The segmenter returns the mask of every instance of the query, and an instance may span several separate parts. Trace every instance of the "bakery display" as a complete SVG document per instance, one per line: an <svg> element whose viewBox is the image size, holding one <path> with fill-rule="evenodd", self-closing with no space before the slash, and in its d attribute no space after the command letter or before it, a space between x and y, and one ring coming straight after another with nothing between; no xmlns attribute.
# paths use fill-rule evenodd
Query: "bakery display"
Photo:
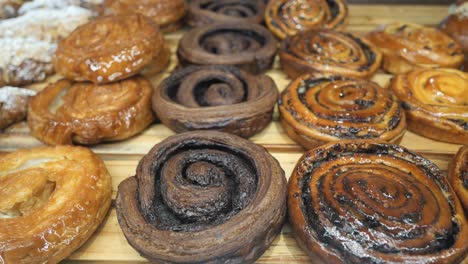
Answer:
<svg viewBox="0 0 468 264"><path fill-rule="evenodd" d="M131 0L104 0L102 11L101 10L102 15L127 15L136 13L144 15L152 19L157 24L158 24L162 32L171 32L176 30L182 26L182 19L186 12L186 4L184 0L137 0L139 1Z"/></svg>
<svg viewBox="0 0 468 264"><path fill-rule="evenodd" d="M268 3L265 14L265 21L267 26L278 38L283 39L289 36L293 36L299 32L306 31L310 29L321 29L319 28L341 30L346 26L348 19L348 13L347 0L273 0Z"/></svg>
<svg viewBox="0 0 468 264"><path fill-rule="evenodd" d="M288 214L295 238L315 263L461 263L468 254L468 224L461 205L441 170L432 162L400 146L383 143L359 142L348 142L330 143L309 151L299 160L289 181L288 198Z"/></svg>
<svg viewBox="0 0 468 264"><path fill-rule="evenodd" d="M408 129L417 134L439 141L462 144L467 144L468 140L468 74L454 69L417 69L404 74L396 75L390 84L396 96L401 100L407 115L408 123Z"/></svg>
<svg viewBox="0 0 468 264"><path fill-rule="evenodd" d="M311 75L304 75L292 81L282 93L278 105L282 125L287 134L294 140L303 146L309 149L331 141L338 141L348 139L362 139L386 141L396 143L400 142L406 129L406 122L404 111L396 97L387 89L382 88L378 84L365 80L348 78L339 76Z"/></svg>
<svg viewBox="0 0 468 264"><path fill-rule="evenodd" d="M380 49L383 54L383 59L382 68L389 73L396 74L405 73L417 68L436 68L440 67L451 68L458 68L463 62L464 58L462 50L459 44L446 34L434 28L426 27L420 25L407 23L405 24L397 23L387 25L367 35L367 39Z"/></svg>
<svg viewBox="0 0 468 264"><path fill-rule="evenodd" d="M26 118L28 102L31 96L35 96L36 92L32 90L14 87L0 87L0 131L11 125L15 123L23 120Z"/></svg>
<svg viewBox="0 0 468 264"><path fill-rule="evenodd" d="M54 67L57 72L68 79L79 81L90 81L97 84L113 82L130 77L149 67L161 70L167 66L169 59L169 53L165 44L163 34L158 30L158 26L150 19L142 15L136 15L108 16L99 18L79 27L67 37L60 41L54 59Z"/></svg>
<svg viewBox="0 0 468 264"><path fill-rule="evenodd" d="M175 71L156 88L152 100L153 108L161 122L176 132L182 132L192 130L217 130L234 134L244 137L249 137L263 130L272 120L274 106L278 97L277 87L272 79L264 74L256 76L232 66L215 65L213 66L191 66Z"/></svg>
<svg viewBox="0 0 468 264"><path fill-rule="evenodd" d="M371 78L380 66L382 58L381 53L371 44L366 40L351 34L321 29L323 30L308 30L287 38L282 42L279 54L281 66L281 69L291 78L296 78L305 73L321 73L358 78Z"/></svg>
<svg viewBox="0 0 468 264"><path fill-rule="evenodd" d="M0 259L2 263L57 263L64 259L86 242L103 220L111 203L111 178L102 160L89 150L81 147L62 146L34 148L27 150L20 150L0 156L0 223Z"/></svg>
<svg viewBox="0 0 468 264"><path fill-rule="evenodd" d="M259 25L251 23L219 23L206 25L192 29L184 34L179 43L177 55L182 66L193 65L230 65L237 66L247 71L257 74L264 72L272 66L277 49L277 42L271 33L265 28Z"/></svg>
<svg viewBox="0 0 468 264"><path fill-rule="evenodd" d="M238 22L241 23L262 23L265 10L265 5L263 1L257 0L194 0L189 3L187 16L186 19L187 23L192 26L200 26L213 23L231 22L234 23Z"/></svg>
<svg viewBox="0 0 468 264"><path fill-rule="evenodd" d="M102 142L122 140L138 134L153 122L155 118L151 108L152 85L146 78L138 76L111 84L97 85L87 82L76 82L64 79L49 85L30 101L28 109L28 124L32 135L45 143L52 145L77 143L82 144L94 144Z"/></svg>
<svg viewBox="0 0 468 264"><path fill-rule="evenodd" d="M450 183L457 195L460 200L465 211L465 215L468 215L468 145L464 145L466 146L461 147L457 153L454 157L451 163L449 168L448 179Z"/></svg>
<svg viewBox="0 0 468 264"><path fill-rule="evenodd" d="M179 263L252 263L266 250L281 230L286 214L286 180L278 162L263 148L249 141L227 133L199 131L180 134L168 138L156 145L139 163L135 177L128 178L119 185L116 203L119 224L130 245L151 262Z"/></svg>

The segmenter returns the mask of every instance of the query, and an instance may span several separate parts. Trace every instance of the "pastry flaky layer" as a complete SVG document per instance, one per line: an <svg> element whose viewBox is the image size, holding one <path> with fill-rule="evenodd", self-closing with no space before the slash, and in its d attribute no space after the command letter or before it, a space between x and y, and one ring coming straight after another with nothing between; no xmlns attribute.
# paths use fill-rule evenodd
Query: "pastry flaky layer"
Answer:
<svg viewBox="0 0 468 264"><path fill-rule="evenodd" d="M338 76L314 75L306 74L294 80L282 93L278 104L282 124L289 136L306 148L312 148L330 141L337 141L345 139L369 139L399 143L406 129L406 120L404 111L396 97L387 89L382 88L378 84L366 80L349 78Z"/></svg>
<svg viewBox="0 0 468 264"><path fill-rule="evenodd" d="M464 61L463 51L458 43L446 34L434 28L425 27L415 24L408 24L395 23L380 28L375 31L368 34L367 39L380 49L383 54L383 62L382 66L384 70L390 73L395 74L405 73L417 68L436 68L440 67L451 68L458 68Z"/></svg>
<svg viewBox="0 0 468 264"><path fill-rule="evenodd" d="M352 35L352 34L322 29L301 32L293 36L286 38L281 45L279 56L282 70L291 78L296 78L305 73L323 73L358 78L371 78L380 66L382 60L382 56L378 49L366 40Z"/></svg>
<svg viewBox="0 0 468 264"><path fill-rule="evenodd" d="M346 25L348 21L348 9L346 0L273 0L268 3L265 14L265 21L267 26L278 38L283 39L289 36L293 36L299 32L311 29L318 29L322 28L327 29L342 30Z"/></svg>
<svg viewBox="0 0 468 264"><path fill-rule="evenodd" d="M54 66L56 71L68 79L79 81L90 81L97 84L113 82L130 77L149 67L161 70L169 63L169 53L166 47L163 34L158 30L158 26L146 16L134 14L135 15L108 16L99 18L79 27L67 37L60 41L54 59Z"/></svg>
<svg viewBox="0 0 468 264"><path fill-rule="evenodd" d="M458 70L450 69L418 69L394 77L391 83L391 87L397 97L401 100L406 112L408 121L408 129L420 135L440 141L463 144L467 144L468 140L468 74Z"/></svg>
<svg viewBox="0 0 468 264"><path fill-rule="evenodd" d="M122 140L130 137L140 132L155 120L151 107L152 84L144 77L137 76L132 78L110 84L98 85L87 82L81 83L63 79L48 86L30 101L28 109L28 122L32 135L45 143L53 145L78 143L83 144L95 144L101 142Z"/></svg>
<svg viewBox="0 0 468 264"><path fill-rule="evenodd" d="M67 257L84 243L92 234L103 220L110 205L112 189L110 176L102 160L89 150L81 147L63 146L56 147L45 147L21 150L0 156L0 222L0 259L2 263L57 263Z"/></svg>
<svg viewBox="0 0 468 264"><path fill-rule="evenodd" d="M338 143L330 143L309 151L299 160L289 181L288 200L289 219L295 236L301 246L316 263L461 263L468 254L468 224L461 205L446 178L437 166L430 161L397 145L359 141L343 141Z"/></svg>
<svg viewBox="0 0 468 264"><path fill-rule="evenodd" d="M457 194L465 210L465 214L468 215L468 146L466 145L461 147L458 152L455 156L449 168L449 181Z"/></svg>
<svg viewBox="0 0 468 264"><path fill-rule="evenodd" d="M286 179L278 161L263 148L249 141L230 134L211 131L195 131L176 135L168 138L156 145L139 163L135 177L128 178L119 185L116 201L117 215L121 228L129 243L143 256L155 263L251 263L261 256L280 232L286 213Z"/></svg>
<svg viewBox="0 0 468 264"><path fill-rule="evenodd" d="M218 66L191 66L175 71L156 88L152 100L153 108L161 122L176 132L182 132L192 130L217 130L234 134L244 137L249 137L263 130L272 120L273 110L278 98L278 90L273 80L265 75L254 75L232 66L216 65Z"/></svg>

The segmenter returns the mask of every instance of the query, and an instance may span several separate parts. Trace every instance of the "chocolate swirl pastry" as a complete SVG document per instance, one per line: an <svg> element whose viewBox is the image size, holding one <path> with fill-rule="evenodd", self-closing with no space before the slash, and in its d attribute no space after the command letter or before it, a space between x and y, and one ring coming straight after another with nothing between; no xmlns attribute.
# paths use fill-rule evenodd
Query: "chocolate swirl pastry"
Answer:
<svg viewBox="0 0 468 264"><path fill-rule="evenodd" d="M468 143L468 74L454 69L417 69L404 74L398 75L391 81L391 87L396 95L402 102L408 121L408 129L417 134L440 141L462 144Z"/></svg>
<svg viewBox="0 0 468 264"><path fill-rule="evenodd" d="M405 131L406 123L404 112L397 99L389 90L381 87L377 84L369 81L336 76L322 76L304 75L294 80L283 92L278 104L281 118L281 123L290 137L306 148L312 148L330 141L337 141L345 139L373 139L399 143Z"/></svg>
<svg viewBox="0 0 468 264"><path fill-rule="evenodd" d="M416 68L436 68L440 67L453 68L458 68L463 62L464 58L462 50L458 43L446 34L436 29L422 26L415 24L404 24L396 23L388 25L369 34L366 38L380 49L383 54L383 62L382 66L384 70L390 73L395 74L405 73Z"/></svg>
<svg viewBox="0 0 468 264"><path fill-rule="evenodd" d="M217 130L234 134L244 137L250 137L265 128L271 120L275 103L278 97L277 87L272 79L264 74L255 76L232 66L215 65L213 66L190 66L174 72L156 88L153 97L153 108L161 122L176 132L180 132L192 130Z"/></svg>
<svg viewBox="0 0 468 264"><path fill-rule="evenodd" d="M35 96L36 92L32 90L14 87L2 87L0 90L0 131L5 128L15 123L23 120L26 118L28 102L31 96Z"/></svg>
<svg viewBox="0 0 468 264"><path fill-rule="evenodd" d="M268 3L265 14L265 20L268 27L278 38L283 39L289 36L293 36L299 32L308 30L309 29L316 29L320 28L342 30L346 25L348 21L348 9L346 0L273 0Z"/></svg>
<svg viewBox="0 0 468 264"><path fill-rule="evenodd" d="M277 42L270 32L265 28L257 24L241 23L223 23L221 24L212 24L199 27L193 29L184 34L179 43L177 54L180 62L184 67L191 64L198 65L232 65L237 66L245 70L256 74L261 73L271 68L277 49Z"/></svg>
<svg viewBox="0 0 468 264"><path fill-rule="evenodd" d="M309 30L287 38L283 42L279 53L282 70L291 78L296 78L305 73L323 73L358 78L370 78L377 71L381 64L382 56L376 48L366 40L359 38L348 33L337 32L328 30Z"/></svg>
<svg viewBox="0 0 468 264"><path fill-rule="evenodd" d="M66 38L59 43L54 60L54 65L57 72L69 79L77 81L91 81L97 84L113 82L127 78L134 75L148 67L155 67L161 70L167 65L169 58L169 53L165 45L163 34L158 30L158 26L150 19L142 15L103 16L93 21L79 27Z"/></svg>
<svg viewBox="0 0 468 264"><path fill-rule="evenodd" d="M190 2L187 17L186 19L188 24L192 26L200 26L213 23L224 22L230 22L237 23L235 22L262 23L265 10L265 6L263 2L259 0L195 0Z"/></svg>
<svg viewBox="0 0 468 264"><path fill-rule="evenodd" d="M252 263L265 251L280 232L286 213L286 180L278 162L263 148L249 141L230 134L211 131L199 131L180 134L168 138L155 146L139 163L136 175L125 180L119 185L116 201L117 215L121 228L129 243L142 255L154 263Z"/></svg>
<svg viewBox="0 0 468 264"><path fill-rule="evenodd" d="M465 215L468 215L468 146L466 145L461 147L451 163L449 170L449 181L451 185L455 191L463 206L465 211Z"/></svg>
<svg viewBox="0 0 468 264"><path fill-rule="evenodd" d="M301 246L316 263L460 263L468 255L468 224L460 204L448 182L438 167L430 161L397 145L361 141L349 142L329 143L306 153L298 162L289 181L288 198L289 219L295 236Z"/></svg>
<svg viewBox="0 0 468 264"><path fill-rule="evenodd" d="M139 76L122 81L105 85L97 85L87 82L79 83L63 79L48 86L30 101L28 109L28 124L31 130L31 134L40 140L51 145L76 143L83 144L94 144L104 141L114 141L126 139L140 132L155 120L151 107L152 84L146 79Z"/></svg>

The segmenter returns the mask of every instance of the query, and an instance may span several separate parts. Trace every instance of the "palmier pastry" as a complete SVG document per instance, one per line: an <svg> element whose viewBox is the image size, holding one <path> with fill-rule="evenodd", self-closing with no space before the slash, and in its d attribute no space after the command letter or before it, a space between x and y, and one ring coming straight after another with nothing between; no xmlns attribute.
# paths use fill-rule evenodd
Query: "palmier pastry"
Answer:
<svg viewBox="0 0 468 264"><path fill-rule="evenodd" d="M104 0L102 13L105 15L123 15L135 13L144 15L152 19L160 28L164 32L171 32L176 30L182 26L182 18L186 12L186 5L184 0Z"/></svg>
<svg viewBox="0 0 468 264"><path fill-rule="evenodd" d="M103 85L96 85L88 82L78 83L64 79L50 85L31 100L28 109L28 122L32 135L44 142L51 145L60 144L71 144L75 142L81 144L94 144L105 141L115 141L128 138L144 130L155 118L151 108L152 85L145 77L136 77L119 82Z"/></svg>
<svg viewBox="0 0 468 264"><path fill-rule="evenodd" d="M281 123L290 137L306 148L312 148L330 141L338 141L344 139L368 139L381 140L399 143L405 131L406 123L404 111L396 97L387 89L382 88L378 84L365 80L334 76L323 76L303 75L292 82L282 93L279 103L279 110L281 117Z"/></svg>
<svg viewBox="0 0 468 264"><path fill-rule="evenodd" d="M416 68L436 68L440 67L453 68L458 68L463 62L464 58L462 50L458 43L446 34L436 29L413 24L392 24L386 26L371 33L366 38L381 50L383 54L383 62L382 66L385 71L394 74L405 73Z"/></svg>
<svg viewBox="0 0 468 264"><path fill-rule="evenodd" d="M440 25L440 29L449 35L461 45L463 50L466 55L468 54L468 1L457 6L450 10L449 15Z"/></svg>
<svg viewBox="0 0 468 264"><path fill-rule="evenodd" d="M278 38L283 39L288 36L292 36L299 32L308 30L309 29L317 29L322 28L340 30L344 28L348 21L348 9L346 0L273 0L268 3L265 14L265 20L268 27Z"/></svg>
<svg viewBox="0 0 468 264"><path fill-rule="evenodd" d="M407 115L409 130L426 137L441 141L462 144L467 144L468 140L468 74L454 69L417 69L404 74L398 75L391 81L391 86L397 97L401 100Z"/></svg>
<svg viewBox="0 0 468 264"><path fill-rule="evenodd" d="M103 220L110 206L112 189L111 178L102 160L89 150L81 147L61 146L59 147L44 147L18 151L0 156L0 222L0 259L2 263L57 263L68 256L86 242Z"/></svg>
<svg viewBox="0 0 468 264"><path fill-rule="evenodd" d="M302 247L316 263L459 263L464 260L468 253L468 224L458 199L440 169L430 161L399 146L385 143L372 143L368 141L346 141L338 143L330 143L309 151L299 160L289 181L288 198L289 219L296 239Z"/></svg>
<svg viewBox="0 0 468 264"><path fill-rule="evenodd" d="M235 23L237 22L244 23L242 22L253 23L262 23L265 10L265 6L263 2L264 1L256 0L195 0L190 2L187 17L186 19L189 25L194 26L201 26L207 24L222 22L231 22Z"/></svg>
<svg viewBox="0 0 468 264"><path fill-rule="evenodd" d="M2 87L0 90L0 131L5 128L14 123L24 120L26 116L28 102L30 97L35 95L37 93L32 90L14 87Z"/></svg>
<svg viewBox="0 0 468 264"><path fill-rule="evenodd" d="M464 145L466 146L461 147L458 152L455 156L449 168L449 181L451 185L455 191L463 206L465 211L465 214L468 215L468 145Z"/></svg>
<svg viewBox="0 0 468 264"><path fill-rule="evenodd" d="M168 138L155 146L139 163L135 177L128 178L119 185L116 201L117 215L120 226L130 245L146 258L155 263L251 263L261 256L280 232L286 213L286 180L279 164L265 149L247 140L225 133L210 131L199 131L180 134Z"/></svg>
<svg viewBox="0 0 468 264"><path fill-rule="evenodd" d="M57 72L69 79L80 81L88 80L97 84L113 82L127 78L136 74L152 63L158 63L158 68L162 69L167 65L169 57L164 42L164 38L157 25L144 15L113 16L102 17L79 27L71 34L60 42L55 54L54 65Z"/></svg>
<svg viewBox="0 0 468 264"><path fill-rule="evenodd" d="M214 64L221 65L232 65L237 66L245 70L256 74L261 73L271 68L277 49L277 42L271 33L265 28L257 24L241 23L224 23L220 24L212 24L199 27L193 29L184 34L179 43L177 53L180 63L184 66L191 64L198 65L210 65Z"/></svg>
<svg viewBox="0 0 468 264"><path fill-rule="evenodd" d="M282 43L279 55L282 70L291 78L296 78L305 73L324 73L359 78L371 78L381 65L382 56L374 46L367 41L354 36L348 33L344 33L327 30L308 30L288 38Z"/></svg>
<svg viewBox="0 0 468 264"><path fill-rule="evenodd" d="M153 109L161 122L176 132L182 132L192 130L217 130L234 134L247 138L263 130L271 121L275 104L278 97L277 87L272 79L266 75L253 75L232 66L216 65L212 66L190 66L176 71L156 88L153 97Z"/></svg>

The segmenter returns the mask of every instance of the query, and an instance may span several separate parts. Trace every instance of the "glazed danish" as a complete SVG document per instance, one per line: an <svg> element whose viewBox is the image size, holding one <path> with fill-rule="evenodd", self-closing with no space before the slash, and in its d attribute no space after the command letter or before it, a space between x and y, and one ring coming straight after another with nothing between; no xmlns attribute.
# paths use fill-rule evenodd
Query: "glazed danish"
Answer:
<svg viewBox="0 0 468 264"><path fill-rule="evenodd" d="M35 91L27 89L14 87L0 87L0 131L5 128L12 124L23 120L26 118L28 101L29 101L30 97L35 95L37 93Z"/></svg>
<svg viewBox="0 0 468 264"><path fill-rule="evenodd" d="M461 263L468 254L468 224L460 204L448 182L438 167L430 161L397 145L359 141L348 141L337 143L329 143L306 153L298 162L289 181L288 198L289 219L296 239L302 247L316 263Z"/></svg>
<svg viewBox="0 0 468 264"><path fill-rule="evenodd" d="M464 145L466 146L461 147L458 152L455 156L449 168L449 181L459 198L464 208L466 216L468 213L468 145Z"/></svg>
<svg viewBox="0 0 468 264"><path fill-rule="evenodd" d="M111 178L102 160L89 150L81 147L61 146L57 147L44 147L18 151L0 156L0 222L0 262L5 263L57 263L67 257L84 243L92 234L103 220L110 206L112 189Z"/></svg>
<svg viewBox="0 0 468 264"><path fill-rule="evenodd" d="M225 133L211 131L181 133L168 138L155 146L139 163L136 175L125 180L119 185L116 202L117 214L120 226L130 245L146 258L156 263L251 263L261 256L280 232L286 213L286 180L278 162L263 148L247 140Z"/></svg>

